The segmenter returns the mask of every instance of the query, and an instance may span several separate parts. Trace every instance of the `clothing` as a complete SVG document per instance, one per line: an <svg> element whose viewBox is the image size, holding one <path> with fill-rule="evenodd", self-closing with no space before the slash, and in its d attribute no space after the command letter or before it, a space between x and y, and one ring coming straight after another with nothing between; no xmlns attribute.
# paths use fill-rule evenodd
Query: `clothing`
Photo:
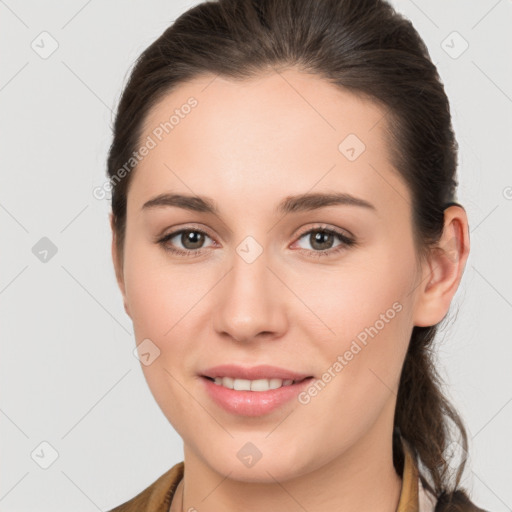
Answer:
<svg viewBox="0 0 512 512"><path fill-rule="evenodd" d="M169 512L171 502L176 489L184 474L184 460L175 465L145 489L131 499L108 512ZM419 477L418 469L407 443L402 442L404 457L404 464L402 476L402 487L397 512L434 512L437 500L429 491L424 488ZM476 508L470 510L482 510Z"/></svg>

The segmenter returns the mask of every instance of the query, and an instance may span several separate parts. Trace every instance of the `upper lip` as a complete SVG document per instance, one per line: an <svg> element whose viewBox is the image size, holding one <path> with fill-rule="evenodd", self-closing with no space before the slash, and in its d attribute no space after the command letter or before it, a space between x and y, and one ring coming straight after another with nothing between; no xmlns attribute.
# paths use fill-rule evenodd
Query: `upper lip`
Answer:
<svg viewBox="0 0 512 512"><path fill-rule="evenodd" d="M260 365L251 367L247 367L231 364L225 364L209 368L201 373L202 376L209 377L213 379L216 377L227 377L250 380L265 379L269 379L294 380L298 381L311 376L305 373L295 372L287 369L269 365Z"/></svg>

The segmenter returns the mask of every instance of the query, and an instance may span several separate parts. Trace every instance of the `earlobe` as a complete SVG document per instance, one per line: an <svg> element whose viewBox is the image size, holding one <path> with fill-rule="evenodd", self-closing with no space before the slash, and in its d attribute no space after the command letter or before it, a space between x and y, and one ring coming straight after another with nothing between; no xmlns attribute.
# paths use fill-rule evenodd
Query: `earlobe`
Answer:
<svg viewBox="0 0 512 512"><path fill-rule="evenodd" d="M424 267L423 278L419 286L419 295L415 310L414 325L421 327L428 327L441 322L448 312L452 300L459 286L470 250L467 217L464 209L460 206L451 206L445 210L445 218L443 234L438 244L432 251Z"/></svg>
<svg viewBox="0 0 512 512"><path fill-rule="evenodd" d="M112 258L116 279L122 295L124 307L126 313L131 319L131 314L130 314L126 295L122 265L122 261L120 261L119 255L117 251L117 242L113 213L110 213L110 222L112 234L112 239L111 252Z"/></svg>

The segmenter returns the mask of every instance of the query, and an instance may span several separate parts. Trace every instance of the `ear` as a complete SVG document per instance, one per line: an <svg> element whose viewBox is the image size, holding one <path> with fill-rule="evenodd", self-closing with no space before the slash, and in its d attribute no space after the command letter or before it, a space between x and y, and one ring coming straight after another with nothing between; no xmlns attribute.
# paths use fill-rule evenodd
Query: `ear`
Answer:
<svg viewBox="0 0 512 512"><path fill-rule="evenodd" d="M463 274L470 248L467 216L464 208L458 205L452 205L444 210L444 227L442 237L423 266L423 275L422 280L418 286L419 290L414 315L414 325L421 327L428 327L441 322L448 312L451 302L457 290Z"/></svg>
<svg viewBox="0 0 512 512"><path fill-rule="evenodd" d="M131 319L131 314L130 314L127 300L124 280L123 265L117 250L116 238L116 234L114 226L114 217L112 211L110 214L110 223L112 234L112 241L111 250L113 263L117 282L122 294L124 307L126 313Z"/></svg>

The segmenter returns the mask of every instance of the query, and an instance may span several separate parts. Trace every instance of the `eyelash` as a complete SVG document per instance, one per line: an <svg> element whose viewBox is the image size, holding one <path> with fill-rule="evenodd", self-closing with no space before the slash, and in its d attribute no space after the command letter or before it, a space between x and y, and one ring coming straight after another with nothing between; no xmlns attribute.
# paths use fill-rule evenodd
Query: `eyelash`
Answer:
<svg viewBox="0 0 512 512"><path fill-rule="evenodd" d="M300 252L304 251L317 257L331 256L358 244L355 240L336 230L322 226L319 226L308 230L300 234L297 239L298 240L314 232L319 232L336 236L342 243L334 248L318 251L303 249L299 249ZM180 256L191 257L197 257L203 254L205 248L193 250L184 250L168 246L167 241L184 232L189 232L200 233L210 238L210 235L201 229L192 227L175 231L168 234L156 241L166 251Z"/></svg>

